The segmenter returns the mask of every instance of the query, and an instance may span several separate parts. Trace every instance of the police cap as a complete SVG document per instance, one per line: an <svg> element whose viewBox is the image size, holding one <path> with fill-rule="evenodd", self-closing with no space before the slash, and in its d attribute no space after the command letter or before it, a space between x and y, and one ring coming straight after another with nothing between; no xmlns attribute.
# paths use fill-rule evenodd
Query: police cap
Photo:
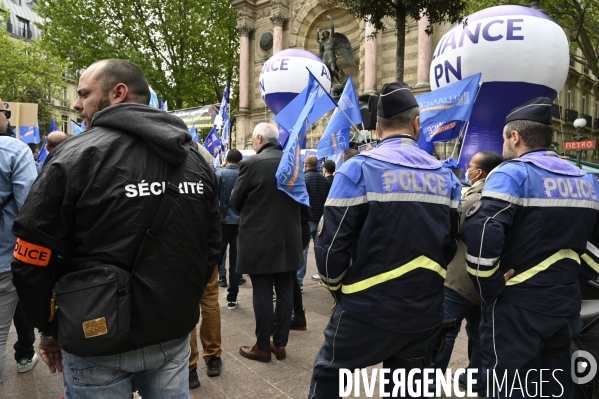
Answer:
<svg viewBox="0 0 599 399"><path fill-rule="evenodd" d="M378 102L377 109L377 115L384 118L388 118L407 110L419 106L408 85L402 82L392 82L394 83L385 84L382 89Z"/></svg>
<svg viewBox="0 0 599 399"><path fill-rule="evenodd" d="M528 120L548 125L552 125L552 104L550 99L546 97L537 97L522 105L511 110L507 116L504 125L512 121L519 120Z"/></svg>

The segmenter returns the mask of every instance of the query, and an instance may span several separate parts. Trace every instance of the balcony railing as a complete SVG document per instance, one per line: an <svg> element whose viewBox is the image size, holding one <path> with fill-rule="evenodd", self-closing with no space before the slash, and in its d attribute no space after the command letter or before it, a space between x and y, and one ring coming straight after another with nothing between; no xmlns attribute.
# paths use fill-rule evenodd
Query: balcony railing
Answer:
<svg viewBox="0 0 599 399"><path fill-rule="evenodd" d="M561 119L562 112L562 108L560 105L556 104L552 104L552 117L554 118Z"/></svg>
<svg viewBox="0 0 599 399"><path fill-rule="evenodd" d="M578 118L578 112L574 110L570 109L566 109L565 112L565 121L567 122L571 122L571 123Z"/></svg>
<svg viewBox="0 0 599 399"><path fill-rule="evenodd" d="M591 128L592 126L593 120L592 116L585 114L580 114L579 118L584 118L586 121L586 126L587 128Z"/></svg>

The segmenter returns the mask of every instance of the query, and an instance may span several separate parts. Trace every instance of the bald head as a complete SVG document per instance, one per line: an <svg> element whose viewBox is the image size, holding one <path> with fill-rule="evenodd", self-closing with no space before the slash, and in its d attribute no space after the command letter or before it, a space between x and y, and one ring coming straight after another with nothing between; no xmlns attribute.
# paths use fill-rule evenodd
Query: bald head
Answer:
<svg viewBox="0 0 599 399"><path fill-rule="evenodd" d="M47 137L46 149L49 153L50 152L55 149L55 147L69 138L69 136L65 133L61 131L55 131L50 133Z"/></svg>

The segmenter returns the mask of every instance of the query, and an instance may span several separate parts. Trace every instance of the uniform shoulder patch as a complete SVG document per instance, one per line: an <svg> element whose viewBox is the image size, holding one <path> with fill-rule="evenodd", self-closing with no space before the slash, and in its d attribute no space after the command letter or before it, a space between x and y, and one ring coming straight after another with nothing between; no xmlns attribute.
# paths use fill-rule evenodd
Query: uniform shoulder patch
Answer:
<svg viewBox="0 0 599 399"><path fill-rule="evenodd" d="M467 218L473 215L481 208L482 204L482 200L479 199L473 203L472 204L467 210L465 216Z"/></svg>
<svg viewBox="0 0 599 399"><path fill-rule="evenodd" d="M323 215L320 220L318 225L317 232L317 236L321 236L323 230L324 224L324 215Z"/></svg>

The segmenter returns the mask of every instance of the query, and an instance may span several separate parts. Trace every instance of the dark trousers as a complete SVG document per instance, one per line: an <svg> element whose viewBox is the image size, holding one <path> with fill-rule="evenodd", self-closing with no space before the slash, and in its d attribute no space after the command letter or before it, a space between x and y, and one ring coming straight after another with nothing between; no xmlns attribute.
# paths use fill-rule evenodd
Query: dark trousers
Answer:
<svg viewBox="0 0 599 399"><path fill-rule="evenodd" d="M270 337L272 329L273 317L273 303L272 290L274 285L277 299L275 312L277 323L277 327L272 335L274 344L278 347L286 347L288 339L291 321L293 302L293 274L289 272L282 273L262 274L250 274L253 290L253 304L256 323L256 329L257 345L259 349L270 352Z"/></svg>
<svg viewBox="0 0 599 399"><path fill-rule="evenodd" d="M486 372L482 366L482 358L480 344L480 337L479 330L481 318L481 309L479 305L475 305L450 288L445 287L444 306L444 320L456 319L460 321L465 319L467 323L466 328L468 339L468 347L469 363L468 368L476 369L478 373L474 374L477 382L473 387L474 392L481 392L486 390ZM433 366L445 372L448 366L458 332L446 333L445 340L445 345L438 362Z"/></svg>
<svg viewBox="0 0 599 399"><path fill-rule="evenodd" d="M34 328L30 325L25 316L21 302L19 301L16 307L13 319L17 333L17 341L13 347L15 351L15 360L26 359L32 359L35 353L34 347L35 337Z"/></svg>
<svg viewBox="0 0 599 399"><path fill-rule="evenodd" d="M439 327L421 333L399 333L384 329L367 322L354 318L344 310L342 306L338 303L324 331L325 340L316 357L313 372L309 394L309 399L330 399L339 397L339 369L346 368L353 372L357 368L365 368L382 362L384 368L389 368L392 374L394 369L406 368L406 377L411 369L420 369L430 366L433 348L438 339ZM386 391L391 393L393 389L392 378L391 383L387 385Z"/></svg>
<svg viewBox="0 0 599 399"><path fill-rule="evenodd" d="M483 310L483 319L480 326L483 367L489 370L487 394L489 398L516 398L541 397L540 388L544 397L558 397L565 399L573 397L574 384L571 377L571 354L569 348L571 339L577 335L582 325L579 315L568 317L550 316L524 309L499 298L493 303L488 304ZM507 378L507 390L504 382L503 389L493 385L493 370L500 385L505 374ZM518 387L518 376L523 389L510 390L514 380ZM540 373L540 369L551 370Z"/></svg>
<svg viewBox="0 0 599 399"><path fill-rule="evenodd" d="M222 224L222 231L221 260L225 257L226 250L229 245L229 280L227 294L227 301L236 301L239 290L239 283L240 275L236 272L237 252L237 244L239 225Z"/></svg>
<svg viewBox="0 0 599 399"><path fill-rule="evenodd" d="M301 288L298 279L296 278L297 274L298 273L294 271L289 273L293 274L292 275L293 279L293 309L295 313L302 312L303 310L303 301Z"/></svg>

